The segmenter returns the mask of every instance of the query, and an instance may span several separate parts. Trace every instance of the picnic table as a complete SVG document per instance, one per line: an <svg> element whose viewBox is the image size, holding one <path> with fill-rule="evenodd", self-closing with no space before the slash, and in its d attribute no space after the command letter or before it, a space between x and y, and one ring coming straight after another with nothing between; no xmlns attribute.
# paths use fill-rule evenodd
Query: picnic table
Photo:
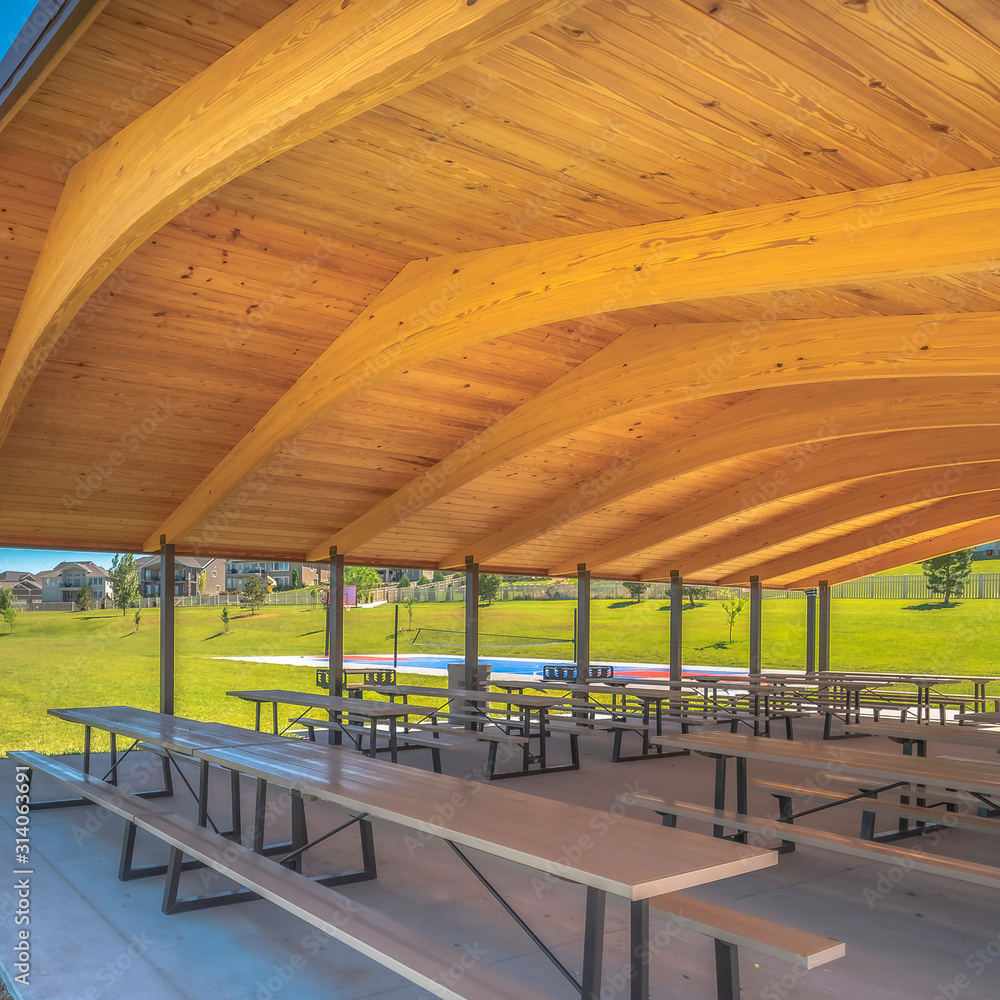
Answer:
<svg viewBox="0 0 1000 1000"><path fill-rule="evenodd" d="M471 849L530 868L538 877L571 881L586 888L583 977L577 987L586 998L600 994L605 899L608 894L622 898L629 904L632 954L636 955L629 996L634 1000L648 1000L648 899L663 893L767 867L777 862L774 853L723 842L724 851L714 849L719 842L698 834L669 830L627 818L618 818L602 837L588 837L588 849L577 852L566 851L603 820L600 810L545 800L539 796L483 785L472 796L465 781L450 776L398 768L386 762L350 755L320 744L298 743L291 746L244 746L203 751L210 762L345 808L350 814L388 821L445 843L501 901L499 894L465 851ZM461 807L442 812L440 803L459 803Z"/></svg>
<svg viewBox="0 0 1000 1000"><path fill-rule="evenodd" d="M927 741L941 742L993 750L1000 753L1000 730L981 729L957 725L931 726L919 723L880 723L857 723L846 728L861 735L882 736L903 745L904 753L910 754L914 748L918 756L925 757Z"/></svg>
<svg viewBox="0 0 1000 1000"><path fill-rule="evenodd" d="M279 703L319 709L328 712L330 721L340 729L346 731L350 725L349 717L360 717L368 721L370 734L367 754L374 757L377 751L378 723L385 719L389 726L388 734L390 754L393 761L397 760L398 740L397 725L398 719L407 715L409 711L406 706L370 702L358 698L274 689L253 691L230 691L226 694L255 703L255 730L260 731L262 704L271 703L273 733L277 734L279 730L277 707Z"/></svg>
<svg viewBox="0 0 1000 1000"><path fill-rule="evenodd" d="M553 731L549 713L555 707L571 708L574 704L570 699L549 695L531 695L489 692L459 688L444 688L415 685L368 685L363 689L392 698L424 697L443 700L444 705L436 708L424 706L402 705L410 715L418 714L433 721L444 713L454 720L476 726L496 726L507 736L519 737L522 745L522 769L513 771L496 772L494 767L489 768L490 776L495 778L533 775L579 769L578 733L567 731L571 746L571 759L569 763L550 765L548 761L548 743ZM489 705L501 705L507 709L506 718L500 718L486 710ZM529 746L531 738L538 738L538 755L530 754ZM509 712L512 707L518 710L516 714Z"/></svg>
<svg viewBox="0 0 1000 1000"><path fill-rule="evenodd" d="M999 808L993 797L1000 795L1000 770L992 763L966 762L935 758L900 756L864 750L834 748L821 744L769 740L725 733L702 733L659 738L657 743L684 748L716 759L715 809L725 809L727 766L729 759L736 760L736 813L747 813L748 761L757 760L813 768L829 768L837 774L881 782L884 786L877 791L887 791L908 783L945 789L955 789L972 794L993 811Z"/></svg>
<svg viewBox="0 0 1000 1000"><path fill-rule="evenodd" d="M391 763L344 752L342 748L119 707L51 710L52 715L86 726L184 749L206 770L212 764L256 780L259 808L254 812L253 855L237 843L211 840L211 834L168 814L133 813L129 821L166 840L171 850L164 899L165 913L218 904L218 896L176 899L182 857L186 851L256 888L266 876L270 900L310 919L302 900L318 911L323 903L298 883L285 884L279 868L263 868L258 873L249 862L264 851L267 785L290 789L293 804L310 795L346 810L351 819L306 843L303 823L298 824L292 852L297 855L356 822L388 821L448 846L585 998L601 994L606 896L620 897L629 907L632 966L629 977L630 1000L649 1000L649 914L651 898L773 865L778 860L773 851L755 849L616 815L609 823L609 813L482 784L471 794L466 780L397 766ZM586 890L583 969L579 982L491 883L467 852L471 849L527 868L537 879L574 882ZM408 975L411 969L398 960L399 937L376 940L371 929L357 928L364 953ZM318 924L336 936L335 923L326 916ZM377 876L373 855L364 877ZM207 794L199 809L199 821L207 811ZM227 902L256 896L228 894ZM442 802L456 807L442 811Z"/></svg>

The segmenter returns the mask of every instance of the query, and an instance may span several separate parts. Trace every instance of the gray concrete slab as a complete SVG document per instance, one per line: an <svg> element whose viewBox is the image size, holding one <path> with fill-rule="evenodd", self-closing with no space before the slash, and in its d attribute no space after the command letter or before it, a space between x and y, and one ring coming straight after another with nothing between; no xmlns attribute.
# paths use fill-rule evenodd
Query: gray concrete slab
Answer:
<svg viewBox="0 0 1000 1000"><path fill-rule="evenodd" d="M162 877L120 883L116 877L123 822L92 807L74 807L31 814L31 972L29 986L13 981L15 874L0 875L0 970L16 1000L181 1000L366 1000L423 1000L426 993L263 900L168 917L161 915ZM775 867L692 890L699 896L848 942L847 957L808 973L746 950L742 957L743 996L752 998L994 1000L1000 992L1000 912L993 890L802 847ZM342 892L441 941L452 943L514 977L534 982L557 1000L574 996L570 987L441 842L415 844L404 830L380 823L376 826L380 879L345 887ZM519 791L616 812L616 795L629 790L710 802L713 762L697 756L612 765L608 734L591 734L582 741L582 770L506 781ZM540 885L524 870L479 858L486 873L568 967L579 973L583 931L583 890L569 884ZM713 947L709 938L653 919L652 998L710 1000L715 996ZM611 903L607 916L604 998L626 997L627 915L624 905ZM925 849L995 864L1000 838L953 829ZM353 828L322 844L308 861L312 873L358 863L361 855ZM13 764L0 763L0 839L13 854ZM454 775L481 769L480 747L445 754L445 768ZM342 814L320 802L306 804L312 835L335 826ZM824 812L816 824L857 835L859 813ZM136 758L122 777L139 789L156 783L158 770ZM184 880L192 892L227 885L220 877L191 871ZM162 860L163 846L140 834L136 862ZM802 780L804 770L766 766L753 773ZM58 787L39 776L32 797L63 797ZM193 816L192 796L178 784L174 808ZM896 754L896 745L870 738L849 744ZM775 813L771 796L754 793L751 810ZM214 774L213 802L226 801L229 782ZM798 738L818 739L818 727L806 722L797 727ZM407 766L429 767L426 753L406 755ZM244 809L252 807L252 785L243 783ZM655 814L631 810L631 815L657 823ZM950 749L933 743L930 752L945 753ZM229 816L212 816L224 828ZM707 826L681 824L705 833Z"/></svg>

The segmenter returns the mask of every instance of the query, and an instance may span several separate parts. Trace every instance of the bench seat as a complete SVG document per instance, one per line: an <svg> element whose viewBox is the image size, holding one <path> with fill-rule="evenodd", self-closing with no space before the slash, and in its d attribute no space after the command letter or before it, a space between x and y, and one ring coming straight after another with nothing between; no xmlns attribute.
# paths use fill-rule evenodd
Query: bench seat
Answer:
<svg viewBox="0 0 1000 1000"><path fill-rule="evenodd" d="M657 797L622 794L617 799L624 804L651 809L664 816L665 825L672 825L671 820L681 817L711 823L718 827L728 826L737 830L779 840L788 845L802 844L875 861L880 861L927 873L1000 889L1000 868L871 841L810 827L777 821L770 818L737 813L733 810L716 809L691 803L665 800Z"/></svg>
<svg viewBox="0 0 1000 1000"><path fill-rule="evenodd" d="M185 854L232 879L245 888L294 915L443 1000L545 1000L545 994L481 962L462 963L463 975L457 978L448 971L465 953L429 939L385 916L270 859L173 814L161 813L143 817L139 825L172 846L165 896L165 911L170 911L169 898L171 887L175 895L180 864Z"/></svg>
<svg viewBox="0 0 1000 1000"><path fill-rule="evenodd" d="M776 781L759 779L749 781L747 786L768 792L779 799L797 796L806 797L817 802L825 802L868 813L888 814L897 818L936 824L995 835L1000 834L1000 823L995 819L940 808L907 804L876 797L869 797L843 802L844 793ZM938 794L934 790L892 789L884 795L899 795L923 799L939 799ZM874 832L872 824L862 821L861 837L870 839Z"/></svg>

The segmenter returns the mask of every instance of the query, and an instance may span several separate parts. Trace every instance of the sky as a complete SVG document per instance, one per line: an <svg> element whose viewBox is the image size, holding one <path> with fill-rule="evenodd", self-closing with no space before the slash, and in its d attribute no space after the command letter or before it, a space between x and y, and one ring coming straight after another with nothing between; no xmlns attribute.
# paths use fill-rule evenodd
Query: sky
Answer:
<svg viewBox="0 0 1000 1000"><path fill-rule="evenodd" d="M91 561L104 568L109 569L114 554L107 552L86 552L81 550L65 551L18 549L0 549L0 572L11 571L19 571L38 573L50 570L62 561Z"/></svg>
<svg viewBox="0 0 1000 1000"><path fill-rule="evenodd" d="M5 53L36 5L36 0L3 0L2 7L0 11L0 53Z"/></svg>

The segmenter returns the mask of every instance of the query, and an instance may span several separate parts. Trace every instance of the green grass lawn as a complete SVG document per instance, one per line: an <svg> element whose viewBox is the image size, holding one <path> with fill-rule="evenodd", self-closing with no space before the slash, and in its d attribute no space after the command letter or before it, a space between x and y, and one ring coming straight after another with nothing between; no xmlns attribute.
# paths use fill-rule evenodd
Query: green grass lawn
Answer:
<svg viewBox="0 0 1000 1000"><path fill-rule="evenodd" d="M0 749L37 749L55 753L81 750L83 730L45 715L47 708L118 704L158 708L158 610L143 611L141 631L136 632L132 618L116 611L20 613L14 635L0 634L0 703L3 707ZM224 695L234 688L314 689L313 668L219 660L214 657L323 653L323 612L291 605L265 608L252 617L234 608L230 633L223 634L218 608L183 608L176 615L176 711L180 716L252 726L253 706ZM933 602L836 600L832 609L832 660L834 668L952 673L991 673L1000 629L1000 602L969 600L945 609ZM669 606L664 601L594 601L592 608L592 659L666 663L669 658ZM745 666L748 661L748 609L737 620L731 644L720 601L684 610L686 664ZM573 601L511 601L480 609L480 633L566 638L572 634ZM767 667L788 668L804 666L804 600L766 600L763 611L763 655ZM347 612L344 649L352 653L392 653L393 605ZM411 631L400 637L400 652L443 653L461 659L461 647L410 644L417 628L462 630L464 604L416 604ZM571 644L482 649L482 658L513 655L571 660ZM403 683L444 683L411 675L400 678ZM400 625L408 627L406 610L400 608Z"/></svg>

